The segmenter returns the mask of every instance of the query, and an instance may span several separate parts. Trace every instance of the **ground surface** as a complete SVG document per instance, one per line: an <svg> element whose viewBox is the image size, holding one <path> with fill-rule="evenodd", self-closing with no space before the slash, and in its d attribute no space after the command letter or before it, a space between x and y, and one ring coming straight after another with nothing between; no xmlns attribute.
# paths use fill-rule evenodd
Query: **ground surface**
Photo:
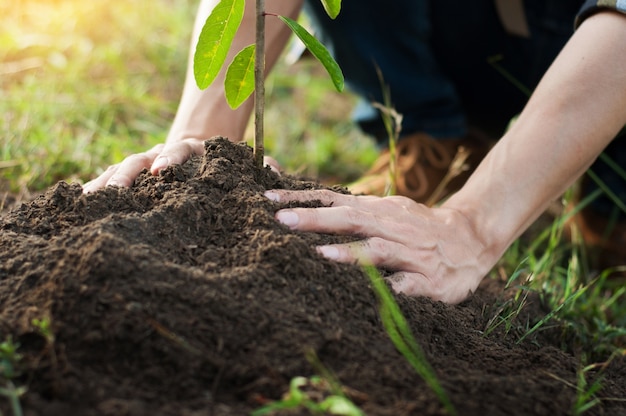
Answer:
<svg viewBox="0 0 626 416"><path fill-rule="evenodd" d="M293 376L309 376L317 372L305 356L313 350L322 364L335 373L354 402L370 415L436 415L444 413L435 396L396 350L381 326L375 297L367 278L357 266L335 264L319 257L312 247L336 237L292 232L275 221L272 214L281 206L262 197L262 190L274 188L305 189L316 185L253 167L249 148L216 140L209 145L205 157L168 170L158 178L143 174L132 189L110 189L84 196L79 185L58 184L42 196L0 217L0 337L12 336L21 346L23 375L13 382L29 388L21 402L25 415L244 415L269 400L281 397ZM500 282L487 279L479 291L462 305L450 306L424 299L397 298L438 377L461 415L569 415L576 398L578 358L564 351L558 327L516 345L520 326L542 319L546 312L538 300L532 301L507 334L502 326L487 335L483 332L507 296ZM604 400L587 414L626 415L626 361L622 356L603 370L604 389L597 395ZM48 342L31 320L49 318L54 339ZM0 410L6 415L12 414L5 399L0 398Z"/></svg>

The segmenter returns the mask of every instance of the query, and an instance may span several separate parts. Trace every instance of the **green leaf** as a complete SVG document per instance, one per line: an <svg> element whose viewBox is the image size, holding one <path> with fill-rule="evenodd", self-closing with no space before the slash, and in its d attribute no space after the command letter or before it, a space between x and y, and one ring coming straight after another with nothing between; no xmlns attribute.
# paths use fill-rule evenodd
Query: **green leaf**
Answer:
<svg viewBox="0 0 626 416"><path fill-rule="evenodd" d="M323 6L328 15L332 18L330 19L335 19L338 15L341 9L341 0L321 0Z"/></svg>
<svg viewBox="0 0 626 416"><path fill-rule="evenodd" d="M339 91L343 91L344 85L344 76L338 64L332 57L326 48L312 35L303 27L294 20L284 16L278 16L300 39L311 53L321 62L329 74L335 87Z"/></svg>
<svg viewBox="0 0 626 416"><path fill-rule="evenodd" d="M255 51L255 45L253 44L244 48L237 54L228 68L225 80L225 93L228 104L234 109L240 106L252 93L255 87L254 73Z"/></svg>
<svg viewBox="0 0 626 416"><path fill-rule="evenodd" d="M223 65L235 35L243 18L245 2L245 0L221 0L215 7L206 21L201 31L194 56L194 74L196 82L199 88L205 89L214 81Z"/></svg>
<svg viewBox="0 0 626 416"><path fill-rule="evenodd" d="M289 394L290 399L294 400L300 403L304 400L305 396L303 392L300 389L300 387L306 386L307 382L306 378L300 376L296 376L290 381Z"/></svg>

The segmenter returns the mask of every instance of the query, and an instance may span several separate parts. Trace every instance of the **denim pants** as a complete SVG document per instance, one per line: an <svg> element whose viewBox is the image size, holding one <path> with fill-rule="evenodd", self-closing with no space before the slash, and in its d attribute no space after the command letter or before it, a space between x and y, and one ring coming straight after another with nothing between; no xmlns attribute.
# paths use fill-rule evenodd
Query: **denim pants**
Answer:
<svg viewBox="0 0 626 416"><path fill-rule="evenodd" d="M343 0L341 14L333 21L325 13L319 0L307 0L306 8L318 36L330 50L344 72L347 86L362 98L353 115L364 131L374 137L382 147L388 138L378 111L371 106L372 101L383 104L381 80L377 72L378 68L390 93L392 104L403 116L402 133L426 132L436 138L459 138L465 135L469 125L499 138L512 117L519 113L542 76L574 31L574 20L583 2L579 0L524 0L526 20L530 30L530 37L524 37L508 34L498 16L494 0ZM601 160L591 167L622 201L626 201L626 182ZM626 140L618 137L605 152L621 166L626 166ZM597 211L604 213L615 209L615 204L604 195L592 203ZM592 192L598 186L588 181L586 192Z"/></svg>
<svg viewBox="0 0 626 416"><path fill-rule="evenodd" d="M469 123L499 136L511 118L521 110L530 92L573 32L574 20L582 2L570 0L526 0L524 4L531 37L525 38L507 34L498 17L493 0L343 0L341 14L333 21L326 15L319 0L307 1L306 7L318 35L334 56L344 72L347 86L363 99L355 111L355 118L365 132L384 142L387 138L378 111L371 107L371 101L383 103L381 79L377 73L377 66L389 90L393 105L403 116L402 130L405 135L420 131L440 138L463 137Z"/></svg>

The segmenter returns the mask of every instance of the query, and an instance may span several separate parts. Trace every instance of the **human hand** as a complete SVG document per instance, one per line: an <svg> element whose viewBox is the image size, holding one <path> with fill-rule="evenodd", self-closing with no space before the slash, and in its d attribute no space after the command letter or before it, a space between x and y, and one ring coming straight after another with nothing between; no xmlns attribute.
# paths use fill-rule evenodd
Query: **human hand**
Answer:
<svg viewBox="0 0 626 416"><path fill-rule="evenodd" d="M143 169L149 169L153 175L157 175L161 170L172 164L181 164L188 160L192 155L196 154L200 155L204 153L204 147L203 140L190 138L167 144L158 144L146 152L134 154L127 157L121 162L117 164L109 166L106 171L94 179L88 182L83 185L83 193L93 192L106 186L115 186L128 187L132 185L134 181Z"/></svg>
<svg viewBox="0 0 626 416"><path fill-rule="evenodd" d="M302 191L270 190L264 195L272 200L282 202L320 200L326 207L318 208L296 208L279 210L276 214L277 220L295 230L340 234L351 234L364 236L363 240L351 243L319 246L317 252L330 259L347 263L371 264L384 267L396 272L387 278L395 291L414 296L422 295L449 303L458 303L474 292L483 278L493 266L497 260L482 243L467 217L457 210L442 208L429 208L404 197L397 196L385 197L343 195L326 190Z"/></svg>
<svg viewBox="0 0 626 416"><path fill-rule="evenodd" d="M83 193L93 192L106 186L115 186L128 187L132 185L134 181L143 169L149 169L153 175L158 175L159 172L170 165L185 163L192 155L204 155L204 140L189 138L184 140L163 144L159 144L145 152L131 155L125 158L122 162L108 167L107 170L96 178L88 182L83 185ZM279 173L280 167L277 161L267 155L264 159L264 163L269 166L273 170Z"/></svg>

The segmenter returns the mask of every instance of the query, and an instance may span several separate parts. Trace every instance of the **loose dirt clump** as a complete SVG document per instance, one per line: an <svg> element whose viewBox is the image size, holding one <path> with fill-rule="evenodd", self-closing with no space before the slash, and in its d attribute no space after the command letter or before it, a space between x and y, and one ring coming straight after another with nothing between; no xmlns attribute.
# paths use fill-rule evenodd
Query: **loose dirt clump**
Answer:
<svg viewBox="0 0 626 416"><path fill-rule="evenodd" d="M342 241L342 237L291 231L274 220L274 211L285 206L264 198L263 191L274 188L309 189L321 186L254 167L250 148L219 138L207 141L205 156L165 170L158 178L143 172L131 189L111 188L83 196L80 186L61 182L33 202L26 203L0 218L0 341L10 338L20 346L19 376L12 383L28 388L20 400L25 415L244 415L285 393L292 378L320 373L307 357L313 355L345 385L346 394L369 415L435 415L446 414L434 394L393 346L379 320L377 299L366 276L358 266L338 264L320 257L313 248L319 244ZM576 398L580 359L562 350L558 327L516 344L520 334L515 328L508 332L499 327L485 336L485 328L507 296L500 281L487 279L476 294L460 305L452 306L422 298L396 297L414 334L460 415L569 415ZM588 414L626 415L626 362L620 357L603 370L602 402ZM536 299L513 323L522 327L546 316L540 302ZM12 415L8 401L0 397L0 412ZM32 321L49 322L49 334Z"/></svg>

